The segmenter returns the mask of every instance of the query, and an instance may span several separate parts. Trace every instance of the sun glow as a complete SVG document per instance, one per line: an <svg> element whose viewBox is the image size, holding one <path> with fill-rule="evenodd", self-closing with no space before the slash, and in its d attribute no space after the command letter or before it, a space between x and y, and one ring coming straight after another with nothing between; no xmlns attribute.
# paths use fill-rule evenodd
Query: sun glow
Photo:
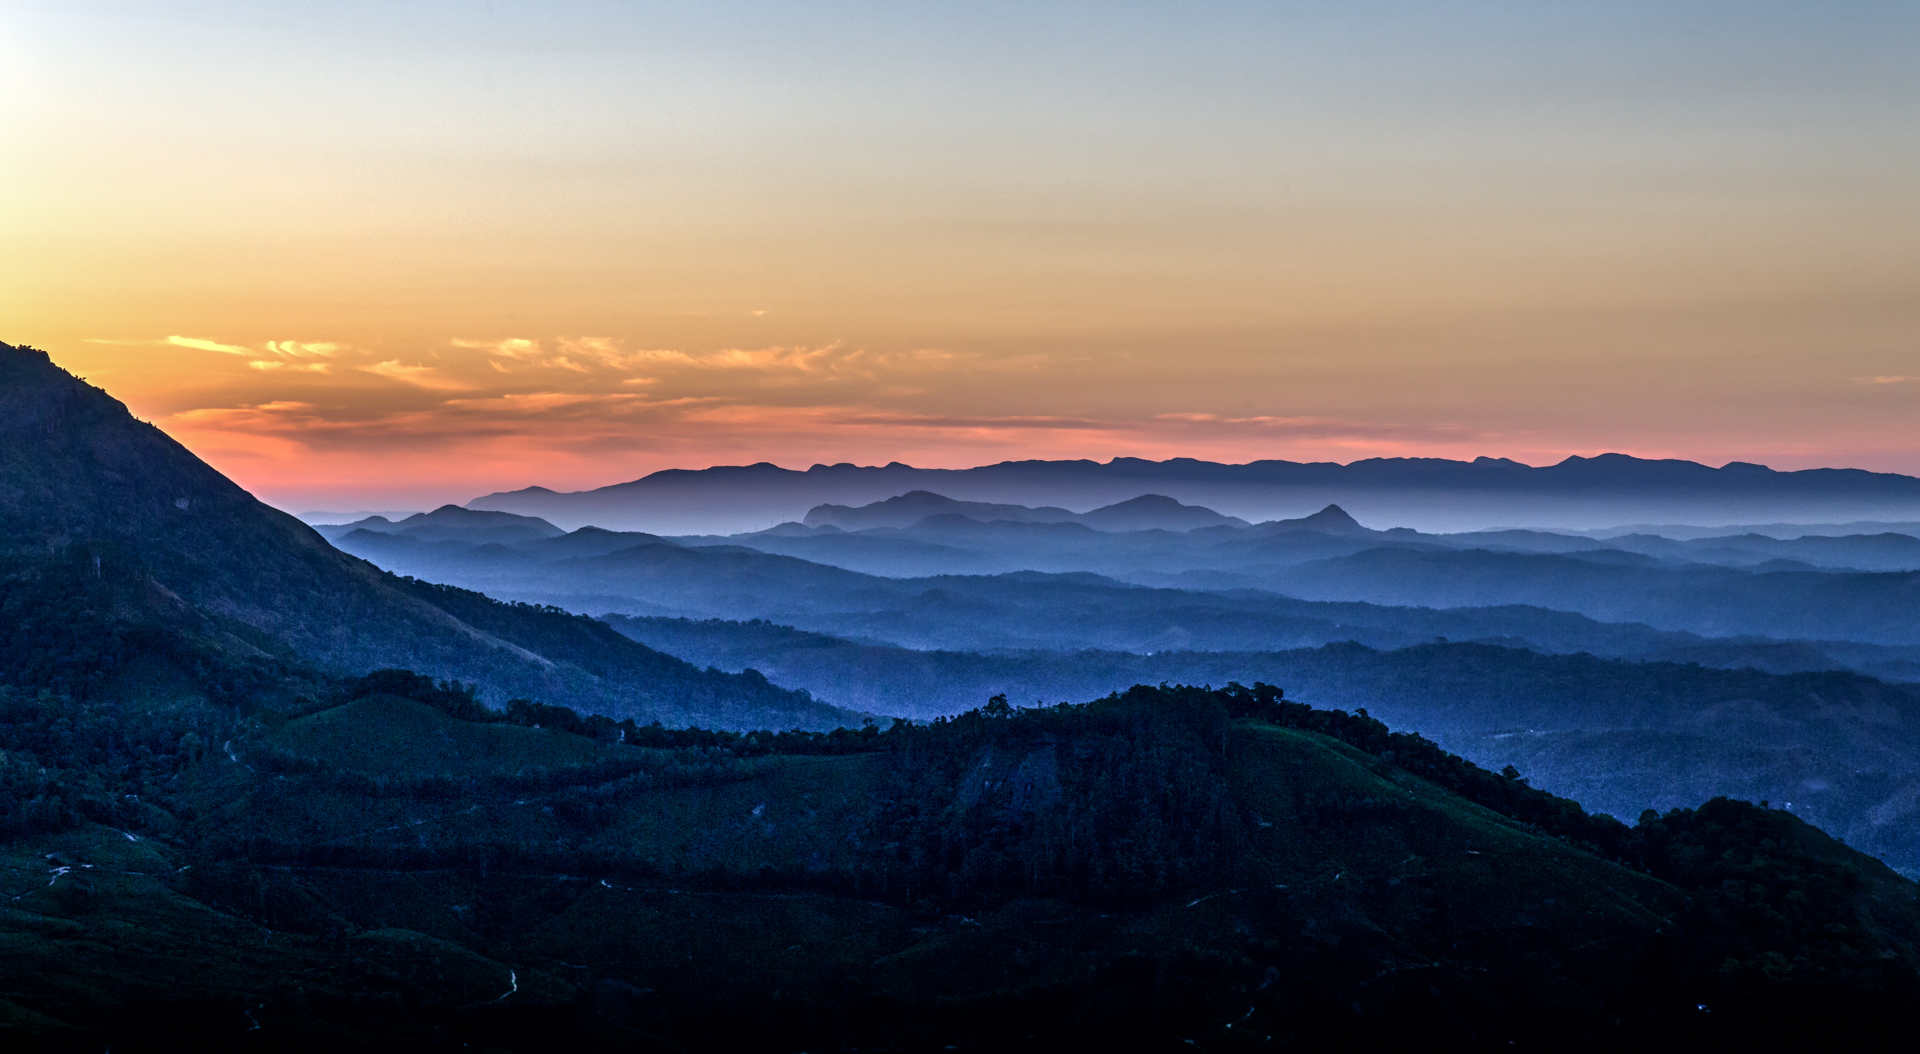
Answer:
<svg viewBox="0 0 1920 1054"><path fill-rule="evenodd" d="M923 10L880 28L845 14L761 8L754 23L591 5L285 13L212 3L195 16L75 4L13 11L1 126L13 146L0 182L2 339L45 347L268 498L286 505L432 503L522 484L591 487L662 469L741 461L963 464L1018 457L1196 456L1226 460L1498 455L1534 462L1599 451L1918 471L1915 336L1920 326L1920 210L1914 203L1912 18L1881 8L1844 19L1779 12L1733 21L1692 8L1545 9L1488 3L1381 18L1290 9L1135 13L1090 24L1041 5L1004 21Z"/></svg>

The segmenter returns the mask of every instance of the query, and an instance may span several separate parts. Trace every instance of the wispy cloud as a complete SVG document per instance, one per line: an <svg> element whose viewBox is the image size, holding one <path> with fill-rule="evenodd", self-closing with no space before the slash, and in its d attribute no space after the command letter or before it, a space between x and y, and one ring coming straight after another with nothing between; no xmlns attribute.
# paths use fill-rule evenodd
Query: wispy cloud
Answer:
<svg viewBox="0 0 1920 1054"><path fill-rule="evenodd" d="M346 349L345 345L329 342L308 342L289 340L270 340L259 348L176 334L160 339L125 339L89 338L88 343L126 346L159 345L214 352L249 359L250 368L264 372L286 371L325 374L332 370L327 363L315 360L331 359Z"/></svg>
<svg viewBox="0 0 1920 1054"><path fill-rule="evenodd" d="M332 358L343 350L343 345L326 342L268 341L266 345L267 350L284 357L299 359L304 358Z"/></svg>
<svg viewBox="0 0 1920 1054"><path fill-rule="evenodd" d="M1484 438L1486 434L1474 429L1450 425L1415 425L1386 422L1371 422L1307 416L1291 417L1264 415L1234 416L1209 413L1160 413L1150 418L1153 425L1182 430L1272 435L1276 437L1327 440L1458 442Z"/></svg>
<svg viewBox="0 0 1920 1054"><path fill-rule="evenodd" d="M537 359L543 352L539 341L522 338L510 338L493 341L478 340L463 338L454 338L449 341L450 345L456 348L485 351L492 355L513 359Z"/></svg>
<svg viewBox="0 0 1920 1054"><path fill-rule="evenodd" d="M440 368L426 365L406 365L395 359L358 367L364 372L399 381L421 388L433 390L462 391L472 390L474 385L446 376Z"/></svg>
<svg viewBox="0 0 1920 1054"><path fill-rule="evenodd" d="M1876 385L1897 384L1910 382L1920 378L1907 375L1883 375L1863 379L1864 383Z"/></svg>
<svg viewBox="0 0 1920 1054"><path fill-rule="evenodd" d="M164 343L174 346L248 357L255 357L260 353L248 347L228 344L206 339L176 335L165 337Z"/></svg>
<svg viewBox="0 0 1920 1054"><path fill-rule="evenodd" d="M304 372L325 374L331 372L331 364L322 362L318 363L293 363L275 360L253 360L248 365L253 369L267 371L287 370L293 372Z"/></svg>

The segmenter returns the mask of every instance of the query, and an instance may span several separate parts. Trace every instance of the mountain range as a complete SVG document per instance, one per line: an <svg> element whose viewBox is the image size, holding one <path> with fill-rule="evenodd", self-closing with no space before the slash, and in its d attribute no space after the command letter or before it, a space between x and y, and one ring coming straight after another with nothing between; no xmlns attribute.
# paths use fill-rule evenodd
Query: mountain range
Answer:
<svg viewBox="0 0 1920 1054"><path fill-rule="evenodd" d="M738 533L801 517L823 503L855 507L922 490L973 503L1094 508L1154 493L1251 521L1291 517L1334 502L1367 520L1416 526L1431 531L1476 530L1498 525L1593 528L1632 522L1732 523L1833 518L1920 520L1920 477L1851 469L1780 471L1739 461L1715 468L1693 462L1603 454L1536 468L1506 459L1376 458L1345 464L1269 460L1233 465L1194 460L1018 461L966 469L921 469L896 462L883 466L817 465L800 472L768 463L656 472L637 480L585 491L559 492L538 486L477 497L467 507L539 517L568 528L590 525L663 534Z"/></svg>
<svg viewBox="0 0 1920 1054"><path fill-rule="evenodd" d="M886 578L732 544L528 522L512 514L460 509L349 525L339 543L569 590L645 585L654 607L769 604L868 626L864 642L755 623L602 620L383 571L258 502L120 405L29 350L0 346L0 991L0 1028L13 1048L59 1050L1241 1050L1427 1046L1469 1049L1862 1045L1920 1024L1920 885L1799 818L1795 810L1898 834L1912 825L1913 692L1848 672L1775 675L1439 642L1383 651L1355 644L1264 654L946 655L872 643L881 634L1066 642L1092 633L1171 637L1189 622L1221 640L1323 634L1339 620L1384 636L1451 626L1665 647L1768 649L1533 608L1430 610L1296 600L1264 592L1149 588L1085 572ZM729 662L757 648L797 675L846 679L920 669L928 695L1023 675L1072 682L1163 669L1255 671L1252 685L1127 687L1088 701L1019 706L1000 691L977 707L883 725L746 669L701 668L629 637ZM1381 722L1376 706L1492 749L1514 742L1539 773L1563 781L1662 747L1682 791L1710 787L1718 760L1737 760L1751 787L1798 774L1815 798L1791 809L1718 797L1621 822ZM1376 536L1331 510L1271 538L1456 556L1455 548L1379 548ZM1261 531L1261 525L1105 530L1064 522L1011 524L1130 544ZM1258 677L1266 669L1365 708L1316 709ZM948 511L888 531L1005 529ZM923 706L909 677L888 694L888 713ZM1163 500L1127 511L1195 516Z"/></svg>
<svg viewBox="0 0 1920 1054"><path fill-rule="evenodd" d="M1908 535L1777 538L1750 534L1683 541L1639 534L1604 539L1524 530L1441 535L1365 528L1336 505L1291 522L1101 531L1046 509L972 507L921 493L861 509L815 509L812 520L739 536L668 538L587 528L562 536L542 520L520 530L537 540L480 544L457 533L473 512L452 507L413 518L412 536L383 523L330 527L338 544L383 565L508 596L595 612L635 639L706 666L759 672L841 706L926 719L963 710L996 693L1044 701L1093 697L1137 683L1281 682L1316 705L1367 709L1490 768L1513 765L1543 786L1625 816L1725 793L1786 803L1909 872L1920 873L1920 813L1910 803L1920 782L1920 697L1892 681L1920 681L1912 571L1867 572L1814 565L1813 560L1901 566L1920 544ZM899 577L916 569L992 572ZM856 526L920 515L906 526ZM1167 499L1143 507L1186 509Z"/></svg>
<svg viewBox="0 0 1920 1054"><path fill-rule="evenodd" d="M497 541L501 527L465 528L474 512L451 506L413 518L404 531L382 519L321 528L341 547L396 571L577 611L767 619L833 633L935 648L1271 649L1352 639L1388 645L1429 639L1507 637L1545 648L1621 654L1703 638L1756 638L1844 643L1850 659L1827 656L1819 668L1919 658L1873 650L1920 648L1920 539L1905 535L1775 538L1754 534L1680 541L1639 534L1607 539L1518 530L1447 535L1365 528L1336 505L1304 518L1241 526L1101 530L1039 510L998 509L1022 519L975 520L928 495L851 510L813 509L815 519L900 518L906 510L939 509L905 527L791 523L742 535L668 537L587 527L563 536L550 522L528 518L520 541ZM1128 507L1194 518L1196 507L1135 500ZM998 618L982 620L968 605L1000 604ZM1541 609L1562 614L1517 616L1488 609Z"/></svg>

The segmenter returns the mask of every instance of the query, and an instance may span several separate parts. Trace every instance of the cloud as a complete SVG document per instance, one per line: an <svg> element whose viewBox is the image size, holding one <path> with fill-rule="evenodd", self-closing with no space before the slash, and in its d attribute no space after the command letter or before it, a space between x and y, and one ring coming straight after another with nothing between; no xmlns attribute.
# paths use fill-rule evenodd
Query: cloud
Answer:
<svg viewBox="0 0 1920 1054"><path fill-rule="evenodd" d="M276 360L254 360L249 363L250 367L257 370L266 371L286 370L292 372L305 372L325 374L331 372L331 363L292 363Z"/></svg>
<svg viewBox="0 0 1920 1054"><path fill-rule="evenodd" d="M1892 375L1890 376L1876 376L1866 379L1865 383L1877 385L1906 383L1917 379L1913 376L1903 375Z"/></svg>
<svg viewBox="0 0 1920 1054"><path fill-rule="evenodd" d="M835 423L874 427L972 431L991 430L1119 430L1138 425L1092 418L1044 415L922 415L853 408L833 408Z"/></svg>
<svg viewBox="0 0 1920 1054"><path fill-rule="evenodd" d="M493 355L514 359L529 360L538 358L543 351L539 341L522 338L511 338L495 341L486 341L463 338L453 338L449 342L453 347L486 351Z"/></svg>
<svg viewBox="0 0 1920 1054"><path fill-rule="evenodd" d="M307 343L292 341L268 341L266 347L276 354L292 358L332 357L342 350L342 345L320 342Z"/></svg>
<svg viewBox="0 0 1920 1054"><path fill-rule="evenodd" d="M574 382L545 376L539 383L544 387L602 387L608 384L649 384L677 374L690 384L698 374L751 378L786 386L811 380L882 381L904 373L910 381L924 374L957 368L1032 370L1033 362L1012 363L938 349L875 352L832 342L820 345L777 345L754 348L737 347L698 351L669 348L628 348L616 338L597 336L563 336L544 341L525 338L483 339L453 338L449 342L452 348L481 353L479 359L455 355L447 361L447 370L479 370L483 362L492 379L477 382L474 387L488 390L510 384L499 378L550 371L576 375Z"/></svg>
<svg viewBox="0 0 1920 1054"><path fill-rule="evenodd" d="M713 397L693 396L657 399L637 393L612 392L608 393L533 392L448 400L441 404L444 409L465 416L514 419L520 421L552 420L618 422L629 423L636 417L671 415L672 411L713 404L719 401Z"/></svg>
<svg viewBox="0 0 1920 1054"><path fill-rule="evenodd" d="M587 406L617 406L629 404L640 397L623 393L603 393L530 392L526 393L509 393L490 397L451 399L441 404L447 408L470 412L500 412L518 415L544 413L549 411Z"/></svg>
<svg viewBox="0 0 1920 1054"><path fill-rule="evenodd" d="M248 358L250 368L265 372L284 370L324 374L330 372L330 367L324 363L311 360L332 358L347 349L345 345L329 342L307 342L287 340L266 342L264 351L242 345L230 344L203 338L173 335L160 339L86 338L86 343L121 346L161 345L207 351Z"/></svg>
<svg viewBox="0 0 1920 1054"><path fill-rule="evenodd" d="M295 431L310 427L315 421L310 415L312 405L294 401L272 401L267 403L229 407L208 407L181 411L171 415L169 420L206 428L268 433Z"/></svg>
<svg viewBox="0 0 1920 1054"><path fill-rule="evenodd" d="M540 341L523 338L511 338L494 341L455 338L449 341L452 347L485 352L487 365L497 373L509 374L532 369L560 369L583 375L595 374L606 371L625 372L646 364L664 361L692 362L690 358L679 352L651 350L626 352L613 337L557 337L557 349L552 352Z"/></svg>
<svg viewBox="0 0 1920 1054"><path fill-rule="evenodd" d="M651 349L632 353L630 360L637 362L683 365L699 365L698 360L684 352L670 349Z"/></svg>
<svg viewBox="0 0 1920 1054"><path fill-rule="evenodd" d="M259 353L253 349L241 346L225 344L210 340L176 335L165 338L164 343L175 346L249 357L256 357Z"/></svg>
<svg viewBox="0 0 1920 1054"><path fill-rule="evenodd" d="M444 376L439 368L421 365L407 366L396 359L381 362L368 366L359 367L362 371L402 382L424 389L461 391L472 390L472 385Z"/></svg>
<svg viewBox="0 0 1920 1054"><path fill-rule="evenodd" d="M1233 416L1189 412L1157 414L1150 421L1183 431L1265 434L1283 438L1367 441L1388 440L1438 442L1456 442L1485 438L1484 432L1452 425L1411 425L1388 422L1369 422L1307 416L1287 417L1268 415Z"/></svg>

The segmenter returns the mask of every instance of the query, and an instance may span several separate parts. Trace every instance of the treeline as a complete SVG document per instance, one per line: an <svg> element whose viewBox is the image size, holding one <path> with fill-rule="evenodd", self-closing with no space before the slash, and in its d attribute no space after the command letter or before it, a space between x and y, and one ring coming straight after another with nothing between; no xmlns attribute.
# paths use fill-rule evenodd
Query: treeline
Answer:
<svg viewBox="0 0 1920 1054"><path fill-rule="evenodd" d="M463 720L551 728L611 743L740 759L785 755L887 754L892 764L866 840L874 895L964 901L1023 892L1103 903L1138 903L1178 890L1232 883L1253 860L1248 836L1253 822L1235 798L1225 766L1224 749L1232 722L1250 719L1326 735L1421 775L1477 803L1622 862L1635 862L1630 828L1608 817L1588 815L1577 803L1530 787L1515 773L1491 774L1414 734L1395 733L1365 713L1320 710L1285 700L1282 689L1262 683L1211 688L1139 686L1090 703L1022 709L997 696L982 708L920 725L897 719L887 728L737 732L638 724L522 699L495 711L478 703L470 686L384 669L350 683L348 698L381 693L413 698ZM729 779L729 769L707 762L714 779Z"/></svg>
<svg viewBox="0 0 1920 1054"><path fill-rule="evenodd" d="M0 555L0 626L5 626L4 647L0 647L0 684L91 701L167 678L189 686L220 706L240 706L285 694L290 685L304 690L314 675L299 664L276 656L281 647L244 624L230 621L217 623L189 609L146 574L136 558L112 544L73 545L44 556ZM238 637L242 647L223 646L218 636Z"/></svg>
<svg viewBox="0 0 1920 1054"><path fill-rule="evenodd" d="M462 721L553 729L612 743L667 750L715 750L743 758L790 754L820 756L860 753L886 748L878 726L870 722L858 730L841 727L829 733L802 730L741 732L690 727L671 730L656 721L643 726L630 718L619 720L600 714L582 715L571 708L524 699L509 700L503 709L492 709L478 700L476 687L456 681L437 681L409 670L385 669L345 682L342 702L377 694L395 695L431 705ZM894 720L893 728L911 727L909 722Z"/></svg>
<svg viewBox="0 0 1920 1054"><path fill-rule="evenodd" d="M885 730L874 724L829 732L678 729L579 713L566 707L518 699L497 711L478 702L472 685L435 681L407 670L380 670L346 683L345 699L388 693L432 705L459 719L555 729L608 742L658 749L718 751L739 758L785 755L826 756L875 752L891 752L934 800L943 797L935 774L972 761L984 748L1021 749L1091 737L1106 737L1098 765L1101 778L1086 780L1064 799L1077 808L1147 815L1157 812L1179 832L1212 829L1214 838L1227 837L1224 814L1202 822L1184 814L1191 803L1206 800L1209 816L1218 813L1217 794L1188 785L1202 777L1191 759L1215 758L1230 721L1246 719L1327 735L1421 776L1488 808L1620 862L1639 866L1631 828L1611 817L1590 815L1577 802L1530 787L1512 768L1497 775L1446 751L1418 734L1394 732L1364 711L1322 710L1284 699L1284 690L1258 681L1252 688L1233 683L1220 689L1139 685L1096 702L1018 709L998 695L984 707L918 725L898 718ZM1192 866L1167 860L1151 864L1114 864L1138 887L1143 874L1175 876ZM1070 883L1081 890L1127 883L1089 876ZM1128 781L1137 782L1128 801L1109 800ZM1158 842L1156 832L1142 829L1125 836ZM1226 847L1201 848L1191 849L1210 860ZM1117 833L1111 822L1096 823L1103 837ZM1145 808L1146 800L1164 798L1174 805ZM1225 777L1215 766L1207 771L1208 782ZM1002 825L1002 834L1031 833Z"/></svg>
<svg viewBox="0 0 1920 1054"><path fill-rule="evenodd" d="M1687 890L1693 898L1672 921L1660 968L1687 987L1719 986L1733 993L1799 988L1905 1000L1920 990L1910 959L1884 957L1886 913L1870 910L1877 897L1911 897L1911 886L1782 811L1719 798L1696 809L1642 815L1634 828L1527 785L1515 772L1491 773L1361 712L1319 710L1287 700L1276 686L1136 687L1093 702L1021 710L1000 697L957 717L821 733L662 728L520 699L497 711L479 704L472 686L397 670L342 681L315 706L376 694L404 695L466 721L548 728L647 750L598 762L501 773L481 782L496 790L546 793L560 821L592 830L649 789L751 779L764 758L876 754L884 765L852 872L704 876L715 886L813 887L947 909L1034 894L1105 906L1136 906L1186 892L1232 888L1257 867L1252 816L1240 801L1227 767L1234 723L1252 720L1328 736L1514 819ZM438 776L397 779L340 771L251 742L263 712L203 703L141 708L0 687L0 838L55 831L86 820L163 836L193 817L169 793L185 767L222 758L228 742L261 770L323 780L339 793L450 802L486 788ZM209 854L301 858L328 847L263 844ZM610 868L646 870L645 857L616 854L603 862ZM470 850L514 856L513 841Z"/></svg>
<svg viewBox="0 0 1920 1054"><path fill-rule="evenodd" d="M79 700L45 690L25 691L0 685L0 839L61 831L86 820L147 833L162 833L174 826L180 807L173 801L174 776L244 732L248 721L235 709L190 704L144 708Z"/></svg>

